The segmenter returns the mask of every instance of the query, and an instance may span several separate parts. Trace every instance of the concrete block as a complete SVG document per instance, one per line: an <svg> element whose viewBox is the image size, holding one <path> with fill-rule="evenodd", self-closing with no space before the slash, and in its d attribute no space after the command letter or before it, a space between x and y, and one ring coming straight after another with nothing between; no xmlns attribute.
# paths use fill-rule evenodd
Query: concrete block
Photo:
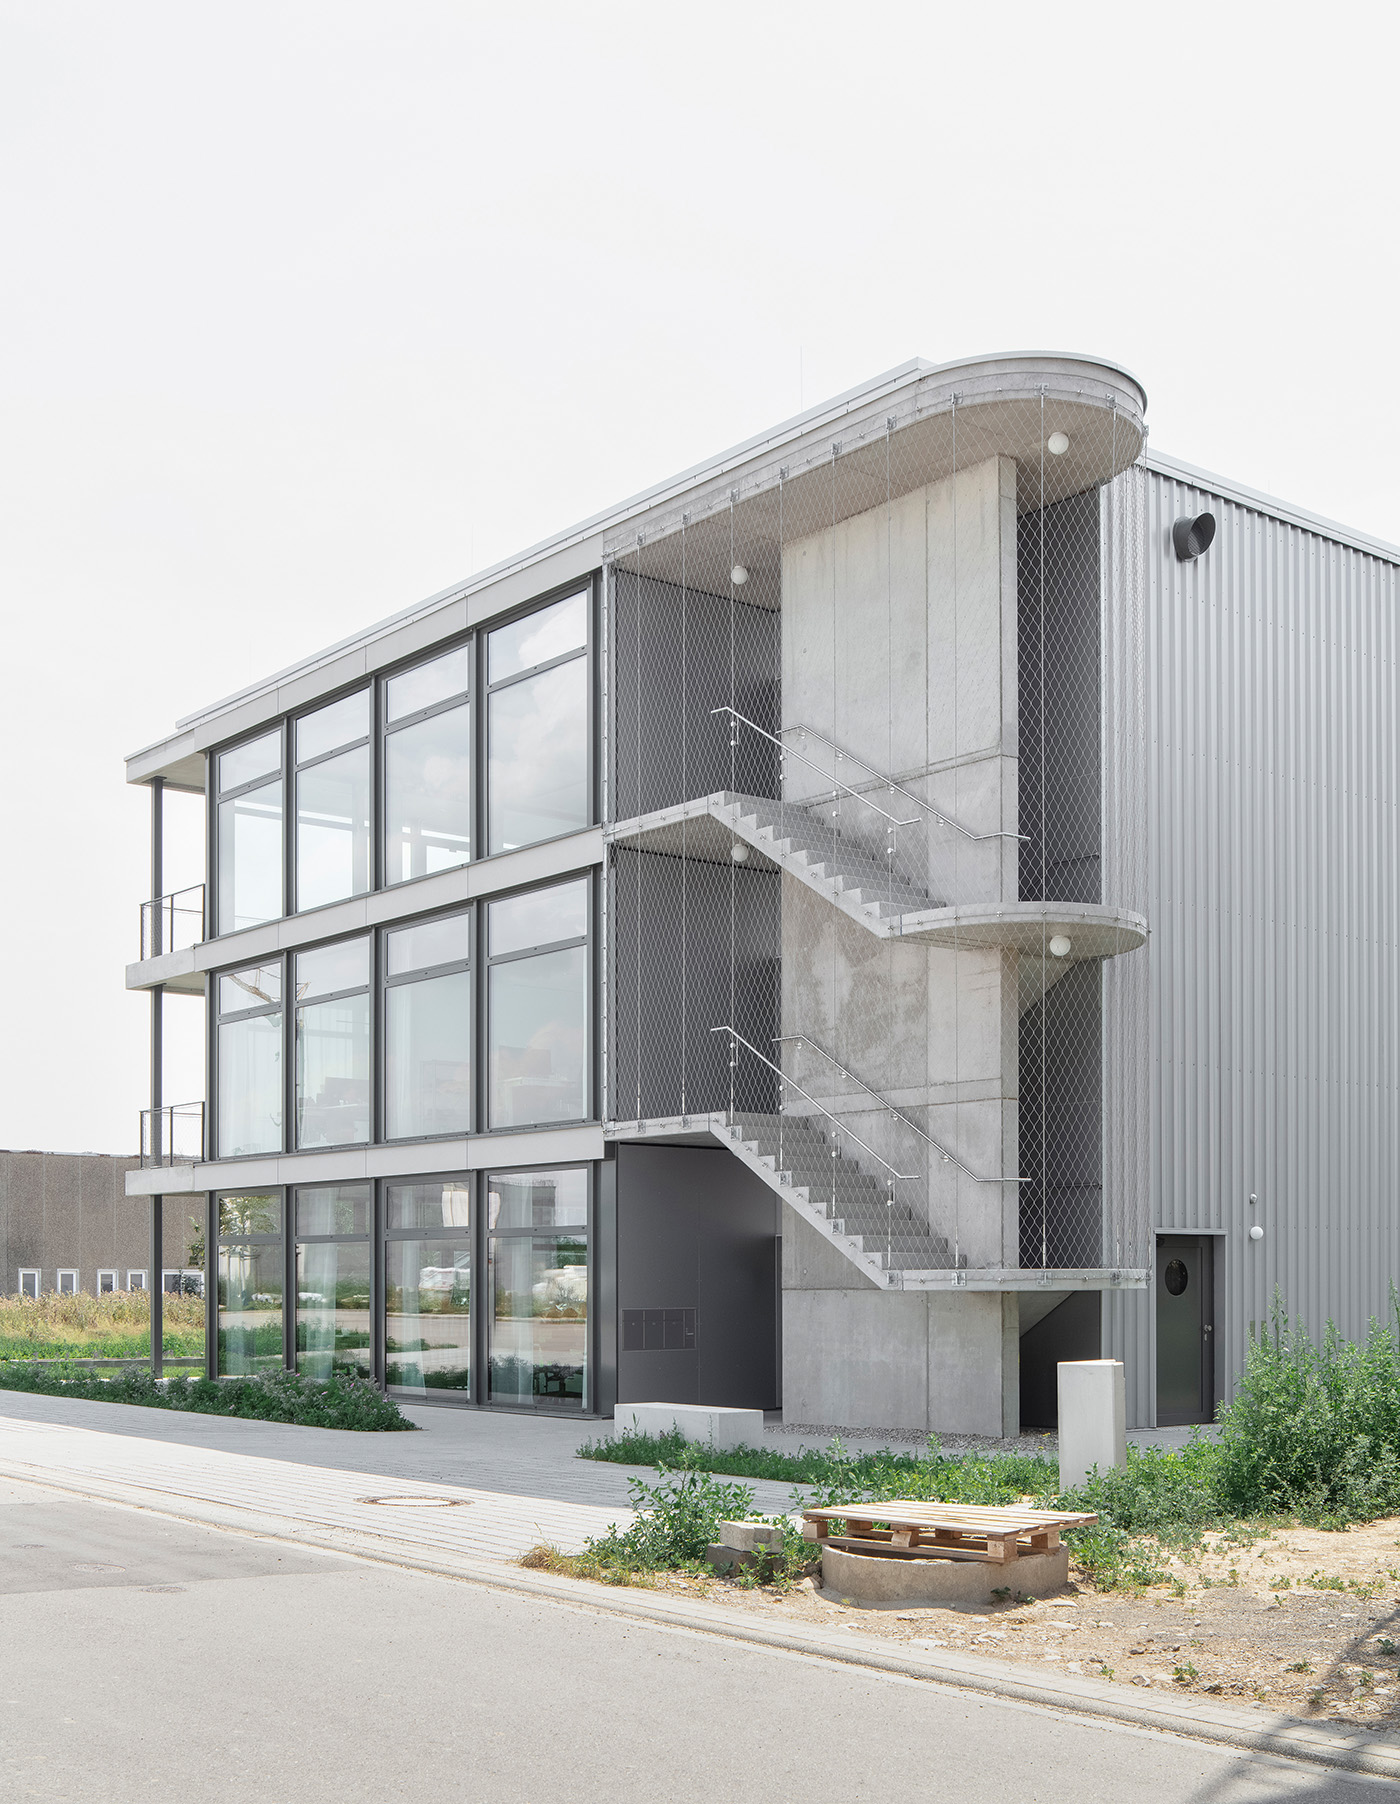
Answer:
<svg viewBox="0 0 1400 1804"><path fill-rule="evenodd" d="M1101 1472L1126 1466L1124 1365L1116 1360L1101 1359L1061 1363L1057 1366L1059 1423L1059 1472L1062 1491L1082 1482L1095 1467Z"/></svg>
<svg viewBox="0 0 1400 1804"><path fill-rule="evenodd" d="M1053 1553L1028 1555L1006 1564L970 1560L890 1557L854 1554L826 1546L822 1554L823 1589L828 1595L858 1603L992 1604L999 1589L1015 1596L1045 1597L1065 1588L1068 1582L1068 1549L1063 1546Z"/></svg>
<svg viewBox="0 0 1400 1804"><path fill-rule="evenodd" d="M633 1433L661 1436L678 1428L686 1440L715 1446L724 1449L762 1444L763 1414L760 1410L716 1407L658 1402L617 1404L614 1417L614 1436Z"/></svg>
<svg viewBox="0 0 1400 1804"><path fill-rule="evenodd" d="M762 1549L781 1549L784 1542L783 1530L776 1525L756 1522L725 1522L718 1523L720 1545L731 1550L750 1552Z"/></svg>

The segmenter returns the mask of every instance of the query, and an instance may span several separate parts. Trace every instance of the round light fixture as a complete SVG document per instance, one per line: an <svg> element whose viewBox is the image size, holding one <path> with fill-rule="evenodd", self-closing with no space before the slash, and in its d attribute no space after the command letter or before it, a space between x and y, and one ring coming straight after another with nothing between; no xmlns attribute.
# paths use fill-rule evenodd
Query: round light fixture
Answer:
<svg viewBox="0 0 1400 1804"><path fill-rule="evenodd" d="M1049 950L1052 956L1062 959L1068 955L1071 949L1071 942L1069 938L1063 935L1054 935L1049 942Z"/></svg>
<svg viewBox="0 0 1400 1804"><path fill-rule="evenodd" d="M733 863L740 864L747 862L750 854L750 848L746 842L737 839L731 842L730 856Z"/></svg>
<svg viewBox="0 0 1400 1804"><path fill-rule="evenodd" d="M1263 1239L1264 1235L1264 1228L1258 1224L1254 1224L1249 1230L1249 1238L1253 1241L1259 1241Z"/></svg>
<svg viewBox="0 0 1400 1804"><path fill-rule="evenodd" d="M1069 448L1069 438L1063 431L1054 431L1047 440L1047 449L1053 456L1062 456Z"/></svg>
<svg viewBox="0 0 1400 1804"><path fill-rule="evenodd" d="M748 570L741 564L735 564L731 571L731 580L734 586L741 587L748 581Z"/></svg>

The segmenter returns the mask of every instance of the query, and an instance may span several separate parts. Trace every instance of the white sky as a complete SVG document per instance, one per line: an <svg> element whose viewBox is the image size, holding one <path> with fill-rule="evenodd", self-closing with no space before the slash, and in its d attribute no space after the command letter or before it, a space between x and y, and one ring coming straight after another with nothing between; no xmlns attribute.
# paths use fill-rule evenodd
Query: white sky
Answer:
<svg viewBox="0 0 1400 1804"><path fill-rule="evenodd" d="M0 0L0 593L4 607L3 926L10 959L0 1072L0 1146L132 1151L146 1084L147 1001L123 992L149 876L146 794L124 789L122 756L168 733L177 717L903 359L1049 346L1122 360L1146 382L1154 446L1400 542L1394 10L1377 7L851 4L710 0L706 6L338 0ZM194 1032L170 1054L167 1100L200 1094ZM176 998L166 1009L177 1042L200 1008ZM203 875L176 853L169 885Z"/></svg>

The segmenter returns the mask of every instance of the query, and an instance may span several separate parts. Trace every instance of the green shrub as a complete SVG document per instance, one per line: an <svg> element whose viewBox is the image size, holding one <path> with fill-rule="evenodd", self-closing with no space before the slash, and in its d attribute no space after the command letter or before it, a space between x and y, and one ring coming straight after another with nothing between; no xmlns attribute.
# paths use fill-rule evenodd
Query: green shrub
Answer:
<svg viewBox="0 0 1400 1804"><path fill-rule="evenodd" d="M703 1561L707 1546L716 1540L720 1521L748 1518L753 1506L753 1491L746 1485L717 1483L710 1475L693 1471L674 1472L663 1469L657 1486L633 1478L629 1485L632 1507L640 1513L629 1528L589 1540L584 1553L602 1564L642 1570L677 1569Z"/></svg>
<svg viewBox="0 0 1400 1804"><path fill-rule="evenodd" d="M1270 1332L1252 1341L1234 1401L1222 1411L1213 1482L1223 1507L1238 1515L1289 1514L1329 1524L1377 1517L1400 1509L1400 1351L1394 1326L1373 1321L1364 1342L1346 1342L1330 1322L1317 1345L1301 1326L1292 1326L1276 1297Z"/></svg>
<svg viewBox="0 0 1400 1804"><path fill-rule="evenodd" d="M336 1374L323 1383L292 1372L281 1371L255 1377L210 1380L206 1377L177 1377L156 1381L149 1372L129 1371L107 1378L72 1368L0 1366L0 1389L217 1415L359 1431L402 1431L416 1428L393 1401L369 1383L349 1375Z"/></svg>
<svg viewBox="0 0 1400 1804"><path fill-rule="evenodd" d="M1126 1468L1093 1473L1084 1483L1047 1502L1047 1507L1098 1513L1101 1523L1134 1535L1149 1534L1171 1544L1196 1540L1204 1529L1219 1526L1225 1515L1215 1484L1219 1450L1204 1438L1196 1437L1180 1450L1128 1447Z"/></svg>

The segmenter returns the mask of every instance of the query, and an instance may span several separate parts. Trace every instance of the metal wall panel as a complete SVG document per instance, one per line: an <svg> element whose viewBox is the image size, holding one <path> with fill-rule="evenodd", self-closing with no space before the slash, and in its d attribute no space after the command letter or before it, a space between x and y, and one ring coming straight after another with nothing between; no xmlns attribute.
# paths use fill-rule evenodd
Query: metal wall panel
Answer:
<svg viewBox="0 0 1400 1804"><path fill-rule="evenodd" d="M1165 471L1147 470L1148 907L1152 1029L1151 1124L1153 1213L1159 1232L1217 1232L1217 1381L1228 1397L1252 1324L1267 1320L1274 1291L1314 1331L1330 1319L1350 1337L1388 1309L1390 1284L1400 1281L1400 970L1396 949L1400 818L1396 611L1400 581L1398 564ZM1105 1297L1105 1347L1128 1363L1129 1419L1143 1426L1155 1420L1153 1292ZM1219 523L1214 545L1193 563L1178 563L1170 545L1173 520L1209 510Z"/></svg>

